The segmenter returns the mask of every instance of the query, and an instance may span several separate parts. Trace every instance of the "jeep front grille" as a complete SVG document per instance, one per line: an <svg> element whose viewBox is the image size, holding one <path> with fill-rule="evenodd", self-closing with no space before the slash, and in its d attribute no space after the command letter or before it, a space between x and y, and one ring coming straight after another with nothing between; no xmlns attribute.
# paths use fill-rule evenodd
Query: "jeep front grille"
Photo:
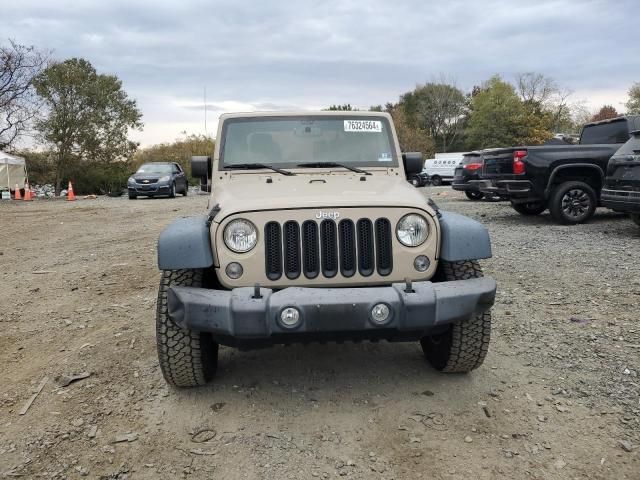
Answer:
<svg viewBox="0 0 640 480"><path fill-rule="evenodd" d="M392 230L390 221L385 218L380 218L373 222L369 219L359 219L355 224L350 218L338 221L327 219L317 222L310 220L303 222L301 227L296 221L288 221L281 225L276 222L270 222L265 225L265 265L267 278L273 281L280 279L283 273L289 279L295 279L302 275L311 280L321 274L326 278L334 278L338 273L345 278L352 277L358 272L365 277L372 275L376 270L381 277L391 274L393 267L392 242Z"/></svg>

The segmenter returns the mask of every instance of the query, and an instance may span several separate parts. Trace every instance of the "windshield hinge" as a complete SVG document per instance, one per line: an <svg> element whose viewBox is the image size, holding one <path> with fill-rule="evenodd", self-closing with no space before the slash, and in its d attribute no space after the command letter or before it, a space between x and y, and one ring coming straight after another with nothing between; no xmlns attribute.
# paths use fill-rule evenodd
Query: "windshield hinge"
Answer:
<svg viewBox="0 0 640 480"><path fill-rule="evenodd" d="M211 227L211 225L215 217L219 212L221 210L219 204L216 204L210 211L207 217L206 223L207 227Z"/></svg>

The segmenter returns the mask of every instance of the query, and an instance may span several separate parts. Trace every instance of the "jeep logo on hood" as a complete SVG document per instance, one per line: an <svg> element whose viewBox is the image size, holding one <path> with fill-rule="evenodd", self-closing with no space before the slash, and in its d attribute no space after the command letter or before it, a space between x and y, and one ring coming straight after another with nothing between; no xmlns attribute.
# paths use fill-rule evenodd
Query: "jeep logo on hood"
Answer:
<svg viewBox="0 0 640 480"><path fill-rule="evenodd" d="M331 212L327 212L320 210L315 215L316 219L331 219L336 220L340 217L340 213L336 211Z"/></svg>

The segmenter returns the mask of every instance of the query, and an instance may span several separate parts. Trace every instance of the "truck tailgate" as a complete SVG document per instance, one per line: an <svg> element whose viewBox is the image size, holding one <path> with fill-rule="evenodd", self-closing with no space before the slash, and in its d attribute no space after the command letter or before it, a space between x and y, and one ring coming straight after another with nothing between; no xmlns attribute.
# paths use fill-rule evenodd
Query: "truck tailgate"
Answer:
<svg viewBox="0 0 640 480"><path fill-rule="evenodd" d="M511 148L507 149L493 150L483 152L483 161L482 178L490 178L494 176L508 175L513 174L513 151L516 149Z"/></svg>

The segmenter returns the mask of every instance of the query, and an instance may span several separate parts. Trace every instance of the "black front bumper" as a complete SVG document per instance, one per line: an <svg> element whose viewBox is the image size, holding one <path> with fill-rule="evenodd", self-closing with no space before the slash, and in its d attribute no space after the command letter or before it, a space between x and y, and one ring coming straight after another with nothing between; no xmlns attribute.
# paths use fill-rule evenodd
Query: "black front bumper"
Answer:
<svg viewBox="0 0 640 480"><path fill-rule="evenodd" d="M406 292L407 286L399 283L383 287L335 288L313 288L291 287L276 291L260 288L260 298L255 298L255 288L245 287L226 291L174 286L168 289L168 312L171 319L182 328L211 333L222 344L237 345L245 341L260 340L266 343L287 343L297 338L312 340L379 338L391 340L416 340L430 332L441 330L450 323L467 320L490 309L495 299L496 283L490 276L475 279L437 283L417 282L411 285L412 291ZM284 326L280 320L281 311L294 306L299 312L300 322L293 328ZM388 321L376 324L371 313L373 307L381 302L391 310Z"/></svg>
<svg viewBox="0 0 640 480"><path fill-rule="evenodd" d="M603 188L601 192L601 204L605 207L609 208L615 211L630 213L640 213L640 191L626 190L618 190Z"/></svg>
<svg viewBox="0 0 640 480"><path fill-rule="evenodd" d="M136 184L135 186L129 185L128 187L128 191L130 195L146 196L161 195L169 195L171 191L171 187L170 184L152 184L144 185Z"/></svg>

